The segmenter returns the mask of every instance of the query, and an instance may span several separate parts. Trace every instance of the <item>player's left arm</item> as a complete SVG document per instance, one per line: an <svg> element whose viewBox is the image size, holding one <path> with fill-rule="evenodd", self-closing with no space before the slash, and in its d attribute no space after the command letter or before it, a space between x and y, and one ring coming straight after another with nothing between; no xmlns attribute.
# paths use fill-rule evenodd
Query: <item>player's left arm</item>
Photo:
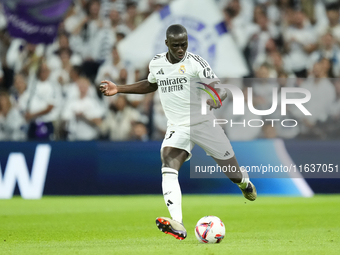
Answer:
<svg viewBox="0 0 340 255"><path fill-rule="evenodd" d="M217 109L221 107L222 105L218 98L215 97L215 101L212 99L211 98L207 99L207 105L211 106L210 107L210 110L215 109ZM220 97L221 101L223 101L227 96L227 91L226 93L225 89L221 88L217 88L215 89Z"/></svg>
<svg viewBox="0 0 340 255"><path fill-rule="evenodd" d="M209 84L212 88L214 88L218 95L222 102L223 101L227 98L227 93L225 89L223 88L216 88L215 84L216 85L221 83L220 82L218 79L218 81L214 81ZM215 109L217 109L221 107L222 105L219 99L214 94L215 100L215 101L212 99L211 98L207 100L207 104L210 106L210 110Z"/></svg>
<svg viewBox="0 0 340 255"><path fill-rule="evenodd" d="M220 80L219 79L213 71L209 64L204 60L202 58L202 60L206 66L206 67L199 66L198 75L202 82L206 84L210 87L210 91L212 88L214 91L213 95L215 100L211 99L211 98L207 100L207 104L210 106L210 110L213 109L217 109L221 107L222 106L221 102L225 100L227 97L227 93L225 89L223 88L216 88L216 84L220 84ZM216 91L217 95L215 93Z"/></svg>

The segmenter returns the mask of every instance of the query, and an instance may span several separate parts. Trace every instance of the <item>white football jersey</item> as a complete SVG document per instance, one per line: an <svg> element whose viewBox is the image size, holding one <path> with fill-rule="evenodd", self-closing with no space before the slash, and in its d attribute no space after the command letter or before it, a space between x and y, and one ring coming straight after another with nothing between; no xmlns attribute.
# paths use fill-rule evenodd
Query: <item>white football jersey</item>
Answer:
<svg viewBox="0 0 340 255"><path fill-rule="evenodd" d="M201 80L206 83L207 79L214 79L208 81L210 83L217 79L210 66L204 59L197 55L187 52L180 62L172 64L166 59L166 52L156 55L150 62L148 80L151 83L157 83L160 99L166 116L168 120L168 125L175 125L188 126L209 120L215 117L208 109L206 115L201 114L202 103L201 102L201 97L202 93L207 93L198 88L204 88L204 85L197 83ZM205 103L203 107L208 107Z"/></svg>

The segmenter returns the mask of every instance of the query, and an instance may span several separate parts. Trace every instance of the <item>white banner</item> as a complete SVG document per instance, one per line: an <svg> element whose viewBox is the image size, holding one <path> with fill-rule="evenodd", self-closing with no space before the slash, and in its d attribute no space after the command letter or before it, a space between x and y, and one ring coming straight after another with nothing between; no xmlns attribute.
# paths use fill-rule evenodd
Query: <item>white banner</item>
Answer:
<svg viewBox="0 0 340 255"><path fill-rule="evenodd" d="M118 48L121 58L139 69L147 66L154 55L168 51L165 44L166 30L171 24L181 24L186 27L188 32L189 44L188 51L201 56L210 64L217 76L237 78L247 75L248 71L245 60L235 43L231 35L227 30L223 22L222 10L219 9L214 0L176 0L169 5L164 7L160 12L156 12L151 15L134 31L121 41Z"/></svg>
<svg viewBox="0 0 340 255"><path fill-rule="evenodd" d="M2 177L0 164L0 199L8 199L12 198L15 188L17 182L22 198L27 199L39 199L42 197L43 193L48 166L50 158L51 150L51 146L48 144L41 144L36 147L36 150L31 173L31 177L29 176L29 172L24 153L14 152L10 153L7 164Z"/></svg>

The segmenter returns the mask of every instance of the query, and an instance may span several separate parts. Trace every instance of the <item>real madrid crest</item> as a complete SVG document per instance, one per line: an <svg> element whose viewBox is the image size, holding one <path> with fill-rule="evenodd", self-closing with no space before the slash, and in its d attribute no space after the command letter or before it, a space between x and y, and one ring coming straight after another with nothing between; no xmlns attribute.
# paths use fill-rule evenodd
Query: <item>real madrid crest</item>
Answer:
<svg viewBox="0 0 340 255"><path fill-rule="evenodd" d="M182 74L183 74L187 71L186 70L184 65L181 65L179 69L179 73Z"/></svg>

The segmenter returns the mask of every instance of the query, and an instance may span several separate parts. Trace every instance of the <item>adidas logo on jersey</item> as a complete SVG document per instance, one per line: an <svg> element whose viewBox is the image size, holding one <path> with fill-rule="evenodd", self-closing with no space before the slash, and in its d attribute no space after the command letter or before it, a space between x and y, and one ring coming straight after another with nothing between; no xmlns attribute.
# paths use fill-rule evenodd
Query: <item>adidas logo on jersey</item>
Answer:
<svg viewBox="0 0 340 255"><path fill-rule="evenodd" d="M156 60L162 57L160 54L158 54L152 59L155 60Z"/></svg>
<svg viewBox="0 0 340 255"><path fill-rule="evenodd" d="M230 154L227 150L224 155L224 157L231 155Z"/></svg>
<svg viewBox="0 0 340 255"><path fill-rule="evenodd" d="M155 74L164 75L164 72L162 68Z"/></svg>

